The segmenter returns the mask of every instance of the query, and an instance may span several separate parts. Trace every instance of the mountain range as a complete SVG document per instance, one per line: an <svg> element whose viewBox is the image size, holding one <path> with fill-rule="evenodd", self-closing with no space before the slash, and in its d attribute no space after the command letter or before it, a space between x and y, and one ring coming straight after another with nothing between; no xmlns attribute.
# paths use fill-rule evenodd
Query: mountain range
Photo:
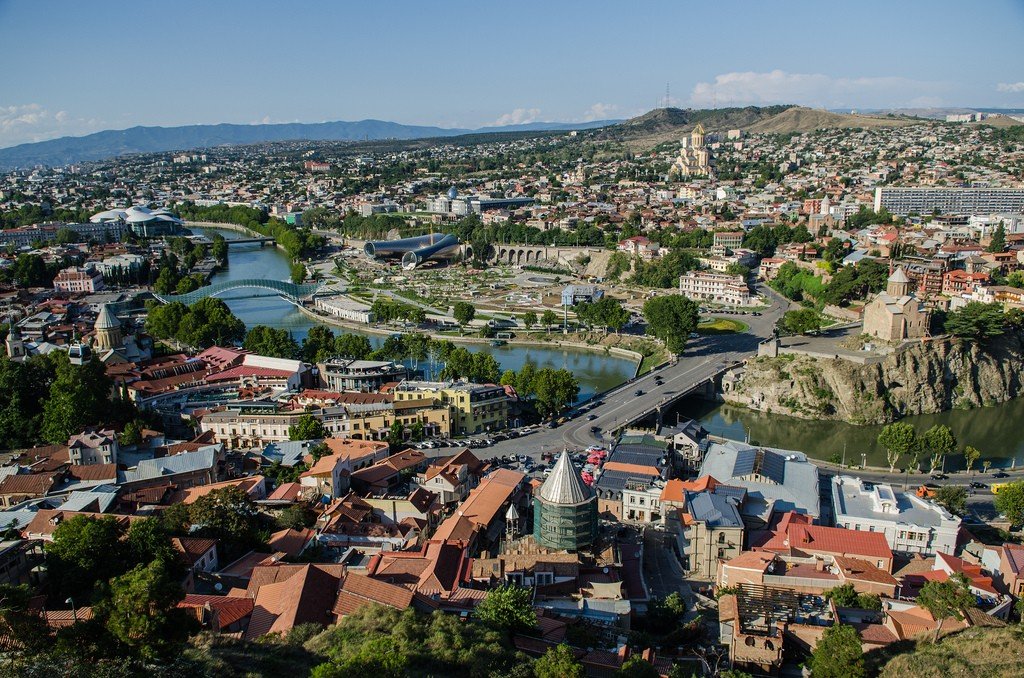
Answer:
<svg viewBox="0 0 1024 678"><path fill-rule="evenodd" d="M369 119L358 121L243 125L239 124L194 125L171 127L139 126L121 130L109 130L78 137L65 137L39 142L27 143L0 149L0 169L14 169L38 166L55 166L106 159L128 154L192 150L227 145L236 145L293 140L344 141L395 139L404 140L456 136L468 134L590 129L615 124L617 119L576 123L541 122L470 129L409 125L386 121Z"/></svg>

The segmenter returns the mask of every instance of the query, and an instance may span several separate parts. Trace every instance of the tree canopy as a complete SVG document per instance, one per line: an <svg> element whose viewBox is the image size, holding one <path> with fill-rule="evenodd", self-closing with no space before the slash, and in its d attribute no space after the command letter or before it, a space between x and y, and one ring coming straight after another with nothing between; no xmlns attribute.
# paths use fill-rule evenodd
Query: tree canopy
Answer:
<svg viewBox="0 0 1024 678"><path fill-rule="evenodd" d="M534 628L537 622L536 614L533 609L531 593L529 589L509 584L490 590L484 599L476 608L476 617L482 621L509 632L525 631Z"/></svg>
<svg viewBox="0 0 1024 678"><path fill-rule="evenodd" d="M855 628L845 624L836 624L827 628L815 647L810 660L810 668L814 678L861 678L866 675L860 637Z"/></svg>
<svg viewBox="0 0 1024 678"><path fill-rule="evenodd" d="M657 296L646 301L643 308L643 315L648 324L648 332L663 341L669 351L676 354L683 353L690 334L696 330L699 318L699 308L695 302L681 295Z"/></svg>

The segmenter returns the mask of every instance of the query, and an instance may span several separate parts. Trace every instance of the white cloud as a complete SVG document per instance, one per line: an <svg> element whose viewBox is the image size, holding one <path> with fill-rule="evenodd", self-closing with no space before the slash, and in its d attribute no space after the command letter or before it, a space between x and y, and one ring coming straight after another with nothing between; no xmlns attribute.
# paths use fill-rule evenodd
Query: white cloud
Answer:
<svg viewBox="0 0 1024 678"><path fill-rule="evenodd" d="M491 124L494 126L519 125L534 122L538 120L541 112L539 108L515 108L512 112L503 114Z"/></svg>
<svg viewBox="0 0 1024 678"><path fill-rule="evenodd" d="M612 118L618 112L619 108L616 104L595 103L586 111L581 119L584 123L597 120L604 120Z"/></svg>
<svg viewBox="0 0 1024 678"><path fill-rule="evenodd" d="M36 103L31 104L0 106L0 147L4 147L29 142L33 142L63 136L87 133L96 130L101 122L94 119L73 118L67 111L51 111Z"/></svg>
<svg viewBox="0 0 1024 678"><path fill-rule="evenodd" d="M1024 81L1011 83L998 83L996 88L998 92L1009 93L1017 93L1024 92Z"/></svg>
<svg viewBox="0 0 1024 678"><path fill-rule="evenodd" d="M700 82L692 89L689 105L698 107L772 104L777 103L790 103L821 107L886 107L909 106L914 102L929 101L931 106L942 104L941 94L949 87L944 83L921 81L893 76L883 77L836 78L822 74L792 73L776 69L768 72L734 72L717 75L714 82Z"/></svg>

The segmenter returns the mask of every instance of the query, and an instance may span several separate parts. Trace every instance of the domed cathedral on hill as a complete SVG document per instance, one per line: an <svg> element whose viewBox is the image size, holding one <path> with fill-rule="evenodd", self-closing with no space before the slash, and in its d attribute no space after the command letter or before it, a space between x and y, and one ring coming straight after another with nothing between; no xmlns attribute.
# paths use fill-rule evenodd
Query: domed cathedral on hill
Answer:
<svg viewBox="0 0 1024 678"><path fill-rule="evenodd" d="M706 134L703 125L698 123L688 137L684 137L679 153L670 170L670 176L674 178L699 177L706 177L713 175L713 169L711 163L711 155L706 142Z"/></svg>
<svg viewBox="0 0 1024 678"><path fill-rule="evenodd" d="M867 304L864 310L863 329L864 333L889 342L897 342L924 337L928 333L929 317L922 303L912 291L912 282L902 266L898 266L888 277L886 290L881 292Z"/></svg>
<svg viewBox="0 0 1024 678"><path fill-rule="evenodd" d="M572 465L568 453L562 452L549 475L534 498L534 538L539 545L550 548L574 551L591 546L597 538L598 526L597 496L585 483Z"/></svg>

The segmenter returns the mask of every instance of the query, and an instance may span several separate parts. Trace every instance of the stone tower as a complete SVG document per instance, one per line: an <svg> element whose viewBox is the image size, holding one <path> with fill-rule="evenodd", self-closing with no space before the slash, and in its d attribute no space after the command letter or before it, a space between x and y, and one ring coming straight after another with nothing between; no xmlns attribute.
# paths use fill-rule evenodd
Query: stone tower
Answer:
<svg viewBox="0 0 1024 678"><path fill-rule="evenodd" d="M22 361L26 356L26 351L20 329L12 322L10 326L8 334L5 340L5 344L6 352L9 358L14 361Z"/></svg>
<svg viewBox="0 0 1024 678"><path fill-rule="evenodd" d="M894 298L898 298L910 295L911 281L905 272L902 266L898 266L894 272L889 277L887 283L887 294Z"/></svg>
<svg viewBox="0 0 1024 678"><path fill-rule="evenodd" d="M574 551L591 545L596 540L598 524L598 511L596 494L584 482L571 463L567 452L563 452L556 462L550 475L539 490L534 500L534 539L542 546L555 549Z"/></svg>
<svg viewBox="0 0 1024 678"><path fill-rule="evenodd" d="M98 353L103 352L123 346L123 340L120 322L106 303L101 308L94 326L95 333L94 338L94 345Z"/></svg>

